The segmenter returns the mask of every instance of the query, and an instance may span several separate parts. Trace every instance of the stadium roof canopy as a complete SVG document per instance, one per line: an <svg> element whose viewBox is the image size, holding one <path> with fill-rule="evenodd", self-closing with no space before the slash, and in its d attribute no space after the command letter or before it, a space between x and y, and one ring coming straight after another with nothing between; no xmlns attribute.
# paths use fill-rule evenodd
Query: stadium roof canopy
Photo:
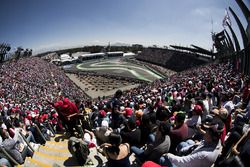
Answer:
<svg viewBox="0 0 250 167"><path fill-rule="evenodd" d="M107 54L123 54L125 52L119 51L116 51L112 52L107 52Z"/></svg>
<svg viewBox="0 0 250 167"><path fill-rule="evenodd" d="M197 54L201 54L207 56L205 57L210 57L214 55L215 54L210 51L194 45L190 45L193 47L195 48L193 48L180 46L170 45L171 47L179 50L189 51Z"/></svg>
<svg viewBox="0 0 250 167"><path fill-rule="evenodd" d="M82 54L81 57L86 57L99 56L104 56L106 54L102 52L98 53L94 53Z"/></svg>

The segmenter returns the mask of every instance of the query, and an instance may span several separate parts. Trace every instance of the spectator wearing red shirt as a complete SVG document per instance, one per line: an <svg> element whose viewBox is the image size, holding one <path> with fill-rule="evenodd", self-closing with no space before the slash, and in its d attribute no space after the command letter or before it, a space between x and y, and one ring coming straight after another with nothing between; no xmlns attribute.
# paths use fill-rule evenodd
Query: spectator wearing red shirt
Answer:
<svg viewBox="0 0 250 167"><path fill-rule="evenodd" d="M188 137L188 127L186 123L184 122L185 120L185 113L179 112L175 117L175 124L174 128L170 131L171 143L171 151L173 151L178 144L182 141L186 140Z"/></svg>
<svg viewBox="0 0 250 167"><path fill-rule="evenodd" d="M126 107L123 112L125 117L127 118L131 117L133 113L133 109L129 107Z"/></svg>
<svg viewBox="0 0 250 167"><path fill-rule="evenodd" d="M53 105L58 113L59 117L59 118L62 122L63 126L65 127L67 132L69 132L72 136L74 132L74 127L76 130L77 120L77 116L79 112L79 111L75 104L68 100L70 99L67 98L62 99L64 100L60 100L53 104Z"/></svg>

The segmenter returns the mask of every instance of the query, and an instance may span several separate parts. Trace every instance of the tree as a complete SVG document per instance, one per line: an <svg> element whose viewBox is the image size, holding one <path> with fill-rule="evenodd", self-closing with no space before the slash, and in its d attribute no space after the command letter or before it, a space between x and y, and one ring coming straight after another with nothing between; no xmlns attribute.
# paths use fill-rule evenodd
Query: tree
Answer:
<svg viewBox="0 0 250 167"><path fill-rule="evenodd" d="M15 56L17 60L20 58L23 50L24 49L20 46L16 48L18 49L15 51Z"/></svg>
<svg viewBox="0 0 250 167"><path fill-rule="evenodd" d="M23 54L23 57L28 57L28 54L29 50L30 49L26 48Z"/></svg>
<svg viewBox="0 0 250 167"><path fill-rule="evenodd" d="M11 48L9 44L3 43L1 44L0 45L0 63L4 61L5 57L5 56L7 53L8 52L9 52Z"/></svg>
<svg viewBox="0 0 250 167"><path fill-rule="evenodd" d="M30 49L28 53L29 58L31 55L32 57L32 51L34 50Z"/></svg>

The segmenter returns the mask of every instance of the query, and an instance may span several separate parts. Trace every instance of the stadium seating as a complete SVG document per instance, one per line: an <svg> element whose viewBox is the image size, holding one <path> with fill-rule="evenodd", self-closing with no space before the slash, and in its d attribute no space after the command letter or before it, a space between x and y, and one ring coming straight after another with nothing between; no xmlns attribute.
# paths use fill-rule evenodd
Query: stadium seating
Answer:
<svg viewBox="0 0 250 167"><path fill-rule="evenodd" d="M169 156L172 162L175 162L172 153L176 156L181 153L176 151L189 144L185 139L190 139L187 134L186 130L197 128L201 125L208 129L212 129L211 133L218 137L212 140L221 142L223 146L217 145L222 152L222 154L216 162L217 155L203 164L205 166L221 164L225 164L233 145L237 144L237 149L233 148L242 163L247 163L244 158L247 154L246 150L247 142L238 143L230 138L235 139L236 136L248 135L248 131L244 130L239 133L238 129L245 129L238 125L242 124L249 127L249 106L248 108L250 94L249 87L249 80L245 76L234 71L230 62L222 62L218 64L210 64L197 67L174 74L165 79L157 80L149 84L144 83L135 88L125 91L117 91L112 98L104 97L92 100L89 100L83 91L70 80L61 69L54 65L46 62L39 58L35 57L31 58L23 58L1 64L0 73L1 78L0 89L0 108L2 115L0 120L1 126L4 132L0 131L2 138L6 140L6 130L11 134L11 129L15 129L19 127L20 123L26 125L26 130L34 136L36 142L41 144L38 150L35 149L33 144L25 140L26 146L33 153L32 158L24 156L25 163L22 166L56 166L71 165L76 162L67 149L67 135L58 135L54 136L54 134L69 128L63 124L58 117L60 110L55 106L56 102L70 99L87 118L87 120L78 125L85 131L77 131L80 129L75 128L75 134L70 134L81 136L91 150L88 163L94 164L94 166L98 164L111 163L110 158L106 158L96 151L99 146L98 141L93 141L95 134L100 127L112 128L114 133L119 133L124 143L119 143L121 147L127 143L137 143L131 139L137 135L126 136L132 133L141 134L139 144L134 144L140 149L147 149L154 148L154 134L160 132L167 135L165 142L171 142L172 148L167 147L168 144L164 143L164 153L169 152L163 158ZM162 157L143 159L139 156L137 150L129 157L130 165L136 165L135 157L141 160L155 160ZM10 154L6 151L7 147L0 146L1 152L5 154L10 163L18 164ZM201 133L195 133L195 139L202 141L202 130ZM176 129L181 125L186 133L179 134ZM167 60L170 62L181 62L174 58L175 53ZM161 124L162 120L165 123L171 123L172 128L169 133L169 126ZM176 66L177 70L182 70L181 67ZM25 139L28 136L22 135L20 136ZM105 131L104 136L110 136ZM107 145L112 145L111 139ZM190 124L193 120L196 124ZM62 107L68 108L65 104ZM216 119L216 126L213 124ZM94 135L84 135L90 133ZM182 142L187 142L183 144L179 145ZM150 137L150 141L146 140ZM142 131L137 133L137 130ZM156 131L158 127L160 130Z"/></svg>
<svg viewBox="0 0 250 167"><path fill-rule="evenodd" d="M136 56L136 59L154 64L159 65L168 69L179 72L182 71L186 70L193 67L207 63L206 62L206 61L199 59L195 54L177 51L175 50L166 49L158 48L145 48L142 52Z"/></svg>

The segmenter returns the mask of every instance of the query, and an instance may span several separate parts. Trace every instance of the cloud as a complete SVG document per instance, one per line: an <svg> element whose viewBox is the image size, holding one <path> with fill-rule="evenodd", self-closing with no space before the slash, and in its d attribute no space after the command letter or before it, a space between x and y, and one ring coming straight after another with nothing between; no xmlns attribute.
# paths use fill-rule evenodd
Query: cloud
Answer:
<svg viewBox="0 0 250 167"><path fill-rule="evenodd" d="M57 47L62 45L59 43L51 43L49 44L42 44L37 47L37 49L44 49Z"/></svg>
<svg viewBox="0 0 250 167"><path fill-rule="evenodd" d="M226 10L222 8L210 7L200 7L196 8L192 10L191 11L191 15L192 15L196 17L210 17L217 18L224 15L224 10Z"/></svg>
<svg viewBox="0 0 250 167"><path fill-rule="evenodd" d="M108 43L101 40L98 39L91 41L85 44L88 45L101 45L106 44Z"/></svg>
<svg viewBox="0 0 250 167"><path fill-rule="evenodd" d="M196 8L192 10L191 13L192 15L199 16L211 16L211 8Z"/></svg>

